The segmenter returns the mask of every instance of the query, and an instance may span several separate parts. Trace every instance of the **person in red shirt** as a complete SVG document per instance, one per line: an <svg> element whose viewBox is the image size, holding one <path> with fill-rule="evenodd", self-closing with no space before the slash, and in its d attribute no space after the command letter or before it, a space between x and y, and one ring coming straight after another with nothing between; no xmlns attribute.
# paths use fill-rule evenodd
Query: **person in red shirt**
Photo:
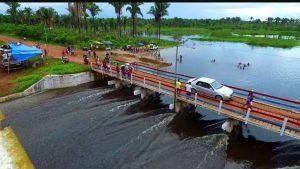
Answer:
<svg viewBox="0 0 300 169"><path fill-rule="evenodd" d="M131 65L129 65L128 70L128 78L130 78L132 73L133 69Z"/></svg>
<svg viewBox="0 0 300 169"><path fill-rule="evenodd" d="M103 65L104 70L108 69L107 68L107 65L106 60L103 60L102 67Z"/></svg>
<svg viewBox="0 0 300 169"><path fill-rule="evenodd" d="M65 54L65 50L62 50L62 58L65 57L66 53Z"/></svg>
<svg viewBox="0 0 300 169"><path fill-rule="evenodd" d="M117 63L116 68L117 76L119 76L120 72L119 63Z"/></svg>

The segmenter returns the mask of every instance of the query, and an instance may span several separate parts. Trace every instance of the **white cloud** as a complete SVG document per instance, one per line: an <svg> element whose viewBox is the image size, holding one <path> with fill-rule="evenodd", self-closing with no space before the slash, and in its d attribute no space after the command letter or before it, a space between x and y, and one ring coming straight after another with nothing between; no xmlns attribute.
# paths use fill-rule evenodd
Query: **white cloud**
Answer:
<svg viewBox="0 0 300 169"><path fill-rule="evenodd" d="M243 18L245 18L249 19L250 17L259 18L263 20L266 20L269 16L273 16L274 10L273 8L269 7L262 7L260 8L233 8L225 9L225 13L226 12L228 16L232 17L239 16L243 16Z"/></svg>

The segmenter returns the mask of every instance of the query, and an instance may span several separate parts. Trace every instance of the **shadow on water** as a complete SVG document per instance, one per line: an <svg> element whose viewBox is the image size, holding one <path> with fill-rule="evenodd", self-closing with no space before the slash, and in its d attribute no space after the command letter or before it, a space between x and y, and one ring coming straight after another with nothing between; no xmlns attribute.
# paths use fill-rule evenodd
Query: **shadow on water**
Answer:
<svg viewBox="0 0 300 169"><path fill-rule="evenodd" d="M197 137L201 137L206 135L217 134L222 133L222 129L219 127L223 121L224 120L201 120L204 116L200 114L193 111L189 111L191 112L183 112L176 114L171 122L169 123L168 128L171 132L176 133L180 139L188 139Z"/></svg>
<svg viewBox="0 0 300 169"><path fill-rule="evenodd" d="M166 104L162 104L162 102L158 93L156 93L149 95L147 98L143 99L138 102L134 104L129 107L128 108L125 113L128 115L136 113L144 113L145 115L145 117L152 116L165 113L167 112L171 112L167 109L168 107L168 105Z"/></svg>
<svg viewBox="0 0 300 169"><path fill-rule="evenodd" d="M271 160L273 167L277 167L294 166L298 166L296 167L300 168L300 141L293 140L291 141L287 141L282 143L272 151L273 155L271 158Z"/></svg>
<svg viewBox="0 0 300 169"><path fill-rule="evenodd" d="M104 100L107 100L107 103L106 104L114 102L118 102L123 101L130 100L138 98L138 96L134 96L133 93L133 87L124 86L122 87L106 94L105 94L102 96Z"/></svg>

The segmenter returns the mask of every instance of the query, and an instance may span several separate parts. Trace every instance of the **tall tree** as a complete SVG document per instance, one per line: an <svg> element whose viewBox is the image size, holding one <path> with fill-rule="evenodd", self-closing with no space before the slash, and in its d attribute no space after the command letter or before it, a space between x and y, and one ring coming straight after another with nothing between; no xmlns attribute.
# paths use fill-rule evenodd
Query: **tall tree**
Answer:
<svg viewBox="0 0 300 169"><path fill-rule="evenodd" d="M30 24L31 24L33 16L33 12L31 8L27 7L25 7L23 11L25 23Z"/></svg>
<svg viewBox="0 0 300 169"><path fill-rule="evenodd" d="M129 4L131 5L129 6L125 9L131 13L132 25L132 37L135 37L136 33L137 21L137 15L139 15L143 16L143 15L139 6L143 4L144 3L137 2L133 2Z"/></svg>
<svg viewBox="0 0 300 169"><path fill-rule="evenodd" d="M254 19L251 15L250 20L251 21Z"/></svg>
<svg viewBox="0 0 300 169"><path fill-rule="evenodd" d="M18 2L6 2L6 5L10 6L8 7L10 8L6 11L9 15L10 13L11 19L11 21L14 23L18 22L17 21L17 14L18 12L17 8L21 6L20 5Z"/></svg>
<svg viewBox="0 0 300 169"><path fill-rule="evenodd" d="M95 22L95 16L99 14L98 13L102 11L99 7L99 6L92 2L88 4L87 8L89 11L92 17L93 21L93 27L94 33L96 29Z"/></svg>
<svg viewBox="0 0 300 169"><path fill-rule="evenodd" d="M121 38L121 25L122 27L121 22L121 20L122 8L127 4L123 2L111 2L108 4L110 4L115 8L115 12L117 15L117 19L119 30L119 35Z"/></svg>
<svg viewBox="0 0 300 169"><path fill-rule="evenodd" d="M53 26L53 22L55 17L57 14L57 13L54 9L50 7L50 8L41 7L40 9L36 11L37 18L41 21L48 27L49 27Z"/></svg>
<svg viewBox="0 0 300 169"><path fill-rule="evenodd" d="M275 23L278 24L280 23L281 19L282 18L276 17L275 19Z"/></svg>
<svg viewBox="0 0 300 169"><path fill-rule="evenodd" d="M82 25L82 20L84 16L85 12L84 14L84 7L83 3L79 2L75 2L73 3L68 3L68 9L73 19L73 24L76 24L74 25L79 31L80 34L80 29Z"/></svg>
<svg viewBox="0 0 300 169"><path fill-rule="evenodd" d="M156 2L154 6L151 6L150 11L149 9L148 14L152 14L154 17L157 24L158 30L158 38L160 41L160 30L162 18L167 15L168 15L168 13L167 9L170 5L170 3L164 2Z"/></svg>

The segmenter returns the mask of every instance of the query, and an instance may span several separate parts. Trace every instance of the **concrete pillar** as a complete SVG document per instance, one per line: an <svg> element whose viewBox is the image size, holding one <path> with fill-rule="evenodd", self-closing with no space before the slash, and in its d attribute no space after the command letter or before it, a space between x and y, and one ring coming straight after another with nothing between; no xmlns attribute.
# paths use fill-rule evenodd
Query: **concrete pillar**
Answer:
<svg viewBox="0 0 300 169"><path fill-rule="evenodd" d="M222 129L229 133L231 133L235 127L239 125L239 121L229 118L222 124Z"/></svg>
<svg viewBox="0 0 300 169"><path fill-rule="evenodd" d="M176 102L175 107L174 105L169 107L174 107L174 110L177 114L178 113L182 111L187 110L185 111L195 110L195 107L191 104L178 100L176 100Z"/></svg>
<svg viewBox="0 0 300 169"><path fill-rule="evenodd" d="M143 88L139 89L141 90L141 97L142 101L144 99L146 99L151 95L155 94L155 92L151 90Z"/></svg>
<svg viewBox="0 0 300 169"><path fill-rule="evenodd" d="M118 89L122 87L122 82L118 80L115 80L115 88Z"/></svg>
<svg viewBox="0 0 300 169"><path fill-rule="evenodd" d="M134 87L134 93L135 97L136 95L140 95L141 93L141 87Z"/></svg>

